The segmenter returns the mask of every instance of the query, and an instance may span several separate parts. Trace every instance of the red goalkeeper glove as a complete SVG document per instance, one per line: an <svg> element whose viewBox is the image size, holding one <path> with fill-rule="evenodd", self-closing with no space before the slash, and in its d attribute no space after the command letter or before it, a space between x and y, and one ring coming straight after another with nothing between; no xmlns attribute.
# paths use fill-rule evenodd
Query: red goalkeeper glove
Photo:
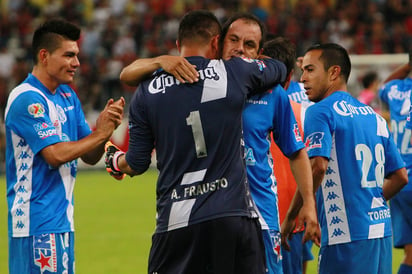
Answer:
<svg viewBox="0 0 412 274"><path fill-rule="evenodd" d="M105 144L105 153L106 151L105 157L105 161L106 171L113 177L118 180L122 180L126 175L118 169L118 157L125 154L125 152L121 151L118 147L109 141Z"/></svg>

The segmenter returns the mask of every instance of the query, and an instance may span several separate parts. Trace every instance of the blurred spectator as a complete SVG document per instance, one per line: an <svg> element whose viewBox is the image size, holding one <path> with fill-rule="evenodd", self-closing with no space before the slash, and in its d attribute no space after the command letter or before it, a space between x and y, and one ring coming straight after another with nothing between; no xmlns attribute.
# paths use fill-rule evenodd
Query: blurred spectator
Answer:
<svg viewBox="0 0 412 274"><path fill-rule="evenodd" d="M149 57L164 54L176 54L175 40L178 22L185 12L191 9L207 9L213 11L222 22L238 10L247 10L259 16L266 25L269 32L289 38L297 45L297 54L301 55L310 44L321 42L336 42L344 45L350 53L362 54L381 53L397 53L406 52L408 45L412 43L412 1L390 0L386 1L380 0L274 0L270 1L250 0L207 1L181 0L69 0L62 1L41 0L12 0L0 7L0 60L0 75L9 74L18 66L19 78L29 72L23 70L31 66L30 44L33 27L52 16L61 16L82 26L83 32L81 47L82 72L78 76L75 82L90 89L90 96L85 96L84 100L96 98L93 102L82 102L94 108L101 101L98 97L106 96L107 92L116 94L125 90L116 83L118 67L127 65L132 54L136 57ZM4 52L4 47L8 47L8 51Z"/></svg>
<svg viewBox="0 0 412 274"><path fill-rule="evenodd" d="M363 76L360 80L362 84L363 90L360 91L358 98L359 101L372 107L377 113L381 114L381 110L380 103L378 96L377 97L380 84L380 80L377 73L374 71L370 71L363 75Z"/></svg>

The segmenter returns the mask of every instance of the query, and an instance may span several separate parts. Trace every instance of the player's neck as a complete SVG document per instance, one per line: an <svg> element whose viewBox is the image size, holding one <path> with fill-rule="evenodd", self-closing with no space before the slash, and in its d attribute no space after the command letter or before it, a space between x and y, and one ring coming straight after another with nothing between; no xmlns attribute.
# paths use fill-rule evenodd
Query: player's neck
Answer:
<svg viewBox="0 0 412 274"><path fill-rule="evenodd" d="M34 66L32 71L32 75L36 77L53 95L55 93L57 88L59 84L55 81L48 75L46 70L42 69L37 66Z"/></svg>

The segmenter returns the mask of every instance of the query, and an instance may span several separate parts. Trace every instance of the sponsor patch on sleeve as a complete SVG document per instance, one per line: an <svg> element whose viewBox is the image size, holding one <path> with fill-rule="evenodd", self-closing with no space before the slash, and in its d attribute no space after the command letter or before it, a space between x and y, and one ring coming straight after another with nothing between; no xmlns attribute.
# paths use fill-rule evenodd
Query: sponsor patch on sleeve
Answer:
<svg viewBox="0 0 412 274"><path fill-rule="evenodd" d="M45 110L44 106L40 103L35 103L28 106L28 110L29 114L36 118L43 117L44 117Z"/></svg>
<svg viewBox="0 0 412 274"><path fill-rule="evenodd" d="M306 137L305 145L308 151L309 150L315 148L321 148L322 146L322 140L324 136L324 132L315 132Z"/></svg>

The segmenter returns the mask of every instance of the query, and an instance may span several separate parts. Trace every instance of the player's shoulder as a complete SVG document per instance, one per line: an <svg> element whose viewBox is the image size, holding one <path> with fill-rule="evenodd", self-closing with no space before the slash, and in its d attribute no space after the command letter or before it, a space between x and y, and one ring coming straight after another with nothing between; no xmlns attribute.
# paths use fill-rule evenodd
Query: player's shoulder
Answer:
<svg viewBox="0 0 412 274"><path fill-rule="evenodd" d="M44 101L46 100L45 96L40 89L30 84L26 83L22 83L14 88L10 93L8 97L8 105L10 105L17 101L21 104L24 102L36 100L39 101Z"/></svg>

